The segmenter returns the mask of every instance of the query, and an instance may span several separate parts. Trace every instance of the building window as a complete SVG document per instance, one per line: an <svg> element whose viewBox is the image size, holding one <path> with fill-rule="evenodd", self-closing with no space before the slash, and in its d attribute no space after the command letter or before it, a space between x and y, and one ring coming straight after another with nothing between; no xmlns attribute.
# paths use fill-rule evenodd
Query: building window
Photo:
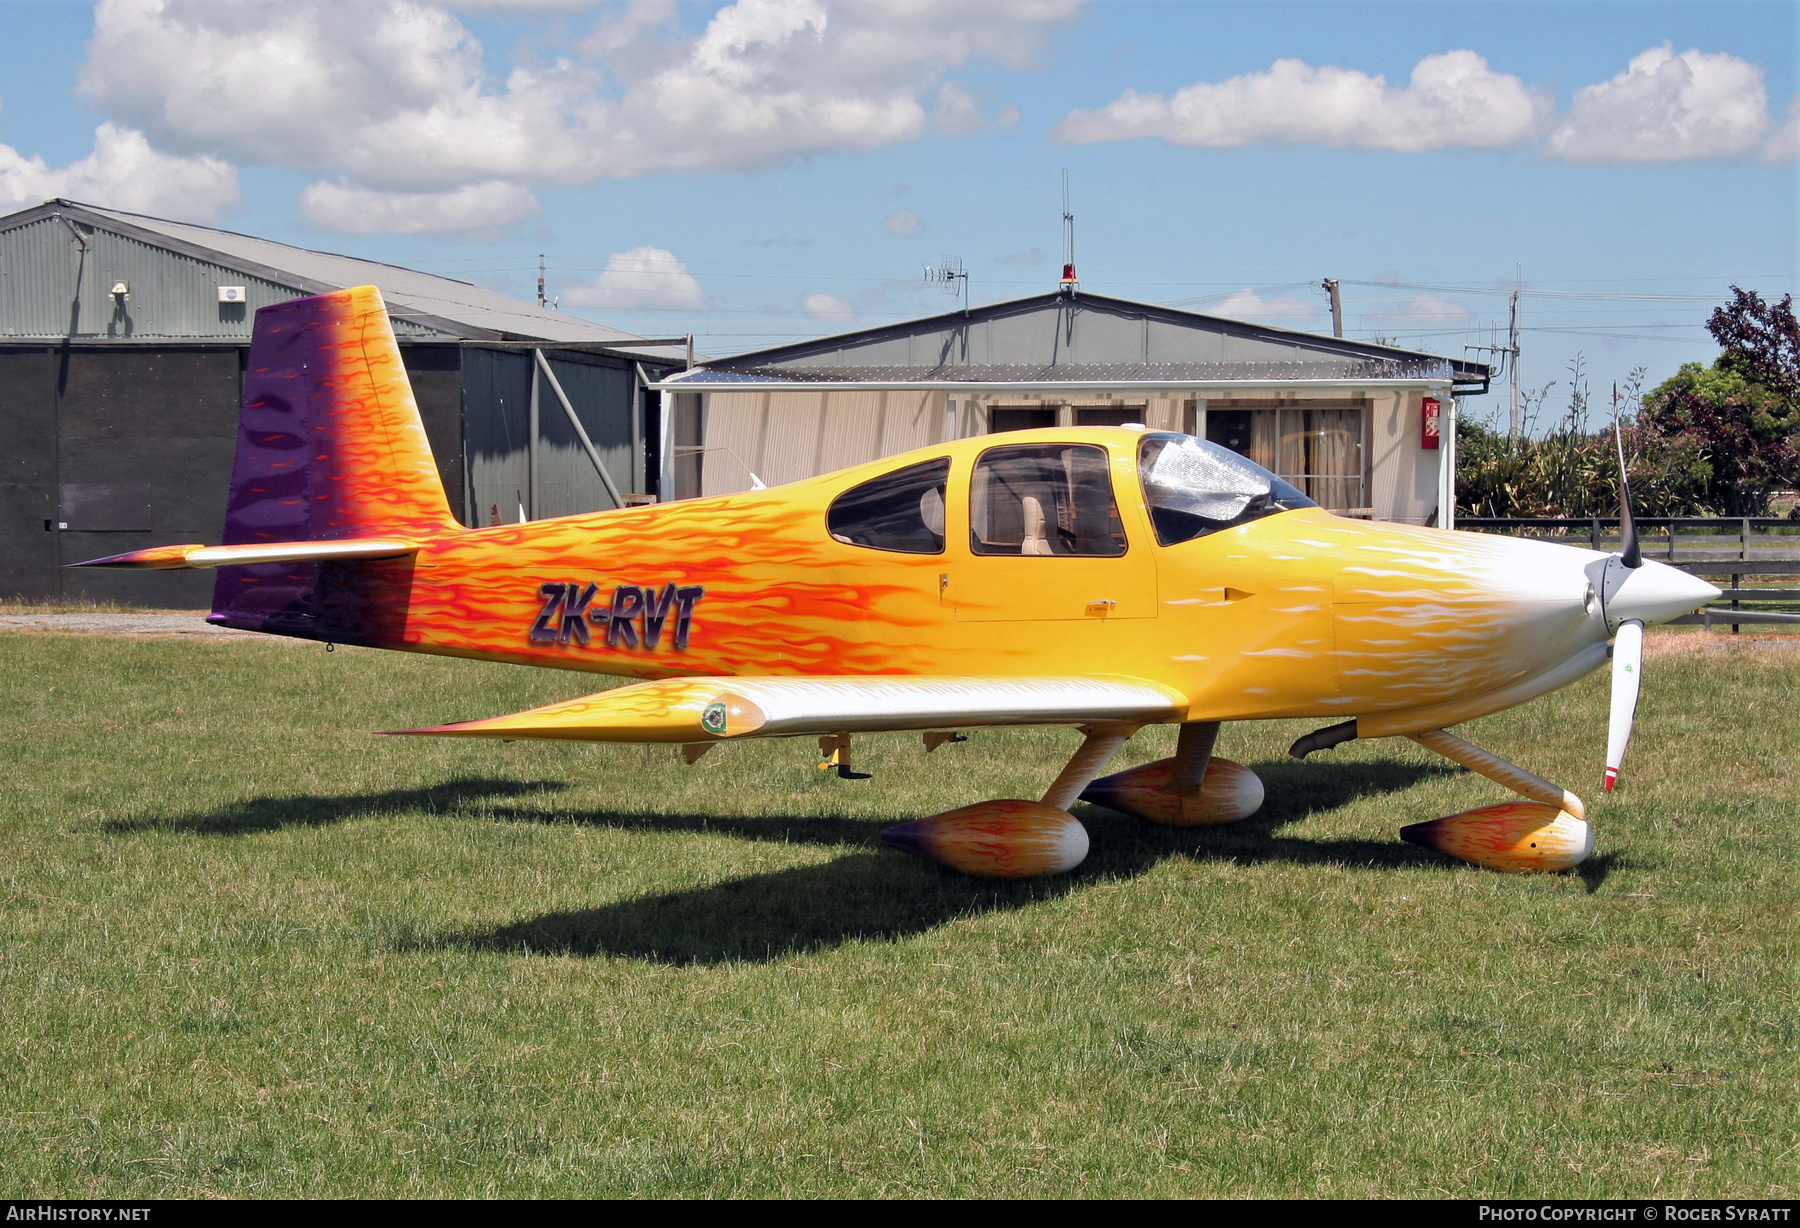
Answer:
<svg viewBox="0 0 1800 1228"><path fill-rule="evenodd" d="M1206 438L1271 470L1320 505L1336 511L1367 507L1364 446L1366 405L1361 401L1265 403L1210 400L1205 417Z"/></svg>
<svg viewBox="0 0 1800 1228"><path fill-rule="evenodd" d="M1079 427L1094 426L1123 426L1129 423L1143 423L1146 418L1147 404L1130 405L1078 406L1074 408L1074 424Z"/></svg>
<svg viewBox="0 0 1800 1228"><path fill-rule="evenodd" d="M1055 405L1024 407L992 407L989 412L990 433L1054 427L1058 426L1058 409Z"/></svg>
<svg viewBox="0 0 1800 1228"><path fill-rule="evenodd" d="M857 486L836 497L827 511L827 530L835 540L845 544L886 551L925 554L943 553L945 541L945 494L950 462L946 457L893 471Z"/></svg>
<svg viewBox="0 0 1800 1228"><path fill-rule="evenodd" d="M1017 445L992 448L982 454L973 473L970 502L971 551L978 555L1113 556L1125 554L1127 543L1112 491L1106 450L1092 445Z"/></svg>

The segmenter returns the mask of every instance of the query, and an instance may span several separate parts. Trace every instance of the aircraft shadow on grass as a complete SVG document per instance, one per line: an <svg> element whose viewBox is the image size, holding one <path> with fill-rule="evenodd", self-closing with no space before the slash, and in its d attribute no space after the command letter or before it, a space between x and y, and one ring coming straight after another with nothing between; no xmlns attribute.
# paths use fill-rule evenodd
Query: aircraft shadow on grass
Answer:
<svg viewBox="0 0 1800 1228"><path fill-rule="evenodd" d="M1028 906L1095 882L1133 878L1170 856L1255 863L1341 864L1380 869L1449 863L1399 840L1312 840L1279 836L1281 827L1362 798L1399 793L1422 781L1452 774L1448 767L1395 763L1346 763L1327 770L1283 760L1255 764L1269 797L1255 817L1222 828L1166 828L1086 805L1077 809L1094 835L1092 854L1074 873L1056 878L1015 881L970 878L877 846L882 820L841 816L741 818L713 815L656 815L607 810L549 812L492 804L569 788L567 781L465 777L422 788L357 793L253 798L205 811L109 821L104 827L115 834L159 830L226 836L328 825L385 814L479 808L486 817L513 822L566 823L640 831L714 833L748 840L844 847L846 854L823 864L747 876L699 888L646 896L591 909L547 913L515 922L447 935L429 945L520 954L611 955L677 964L772 961L861 939L898 939L968 916ZM1617 863L1613 853L1584 862L1579 872L1591 894Z"/></svg>
<svg viewBox="0 0 1800 1228"><path fill-rule="evenodd" d="M567 822L644 831L698 831L779 842L861 846L827 863L747 876L699 888L645 896L591 909L562 911L444 936L431 945L521 954L610 955L679 964L772 961L861 939L895 939L928 930L960 917L1017 908L1066 894L1090 882L1134 878L1170 855L1247 864L1276 861L1305 864L1337 863L1381 869L1450 863L1399 840L1311 840L1279 837L1278 828L1370 795L1392 794L1452 770L1434 765L1363 763L1336 765L1329 772L1280 760L1254 765L1268 786L1268 800L1256 816L1228 827L1183 829L1157 826L1090 806L1078 809L1093 833L1093 852L1074 873L1056 878L1014 881L970 878L875 846L881 821L840 817L734 819L729 817L590 811L553 815L501 807L493 816L514 821Z"/></svg>
<svg viewBox="0 0 1800 1228"><path fill-rule="evenodd" d="M498 778L471 777L453 779L427 787L330 795L293 795L249 798L210 810L170 815L151 815L105 821L104 829L115 834L159 830L211 835L241 835L299 827L321 827L379 814L446 811L494 799L507 799L569 788L567 781L551 780L524 781Z"/></svg>

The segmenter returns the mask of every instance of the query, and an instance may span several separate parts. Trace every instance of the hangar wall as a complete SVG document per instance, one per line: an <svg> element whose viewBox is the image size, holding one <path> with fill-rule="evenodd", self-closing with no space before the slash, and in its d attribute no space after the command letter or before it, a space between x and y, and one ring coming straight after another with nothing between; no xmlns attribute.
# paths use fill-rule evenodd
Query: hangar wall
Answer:
<svg viewBox="0 0 1800 1228"><path fill-rule="evenodd" d="M55 598L171 608L203 608L211 605L211 572L70 570L70 563L158 544L217 541L222 527L237 433L245 350L241 345L139 344L124 346L19 346L0 349L0 529L0 597ZM461 516L464 494L460 357L457 347L402 345L402 354L454 514Z"/></svg>
<svg viewBox="0 0 1800 1228"><path fill-rule="evenodd" d="M1228 400L1232 408L1349 404L1344 393L1205 395L1197 392L995 393L965 394L896 390L784 391L701 394L700 442L692 451L700 474L699 487L677 493L715 495L750 489L752 472L768 486L798 480L943 441L990 433L1008 412L1039 410L1046 426L1141 421L1151 428L1206 434L1205 408ZM1379 519L1424 524L1436 510L1439 453L1419 447L1421 391L1378 389L1356 394L1362 420L1359 494L1338 501L1343 508L1370 508Z"/></svg>

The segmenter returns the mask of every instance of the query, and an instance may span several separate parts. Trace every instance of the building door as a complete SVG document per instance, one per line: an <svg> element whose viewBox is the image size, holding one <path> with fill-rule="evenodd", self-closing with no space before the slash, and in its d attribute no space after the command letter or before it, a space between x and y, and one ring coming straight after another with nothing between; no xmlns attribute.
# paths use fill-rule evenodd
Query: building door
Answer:
<svg viewBox="0 0 1800 1228"><path fill-rule="evenodd" d="M946 575L947 594L962 622L1148 618L1157 611L1155 568L1148 542L1128 541L1112 486L1110 458L1103 447L1077 444L994 446L980 455L972 474L968 501L967 556Z"/></svg>

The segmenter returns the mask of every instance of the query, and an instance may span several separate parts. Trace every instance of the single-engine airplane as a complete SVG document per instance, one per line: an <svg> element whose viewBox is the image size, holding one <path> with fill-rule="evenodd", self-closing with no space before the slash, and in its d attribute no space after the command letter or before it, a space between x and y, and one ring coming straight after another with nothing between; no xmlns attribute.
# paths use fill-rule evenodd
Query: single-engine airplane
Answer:
<svg viewBox="0 0 1800 1228"><path fill-rule="evenodd" d="M528 711L404 733L679 744L691 763L716 743L756 737L817 736L828 765L849 776L854 733L918 730L929 750L977 726L1071 725L1085 740L1041 798L986 801L884 830L885 842L973 874L1017 877L1067 872L1086 857L1089 836L1068 810L1078 798L1169 825L1221 824L1246 818L1262 804L1255 773L1211 753L1222 722L1311 716L1332 722L1294 743L1296 757L1356 738L1410 737L1522 798L1403 828L1404 839L1495 870L1562 870L1587 858L1594 844L1581 799L1445 730L1573 683L1611 655L1614 681L1604 785L1613 788L1635 714L1644 629L1718 597L1718 589L1640 555L1628 512L1622 553L1337 517L1245 457L1193 436L1134 427L1044 429L957 440L772 489L468 530L452 518L378 289L364 286L260 309L250 349L223 545L166 545L91 561L88 567L219 568L211 622L282 636L626 676L639 682ZM1102 778L1107 761L1140 727L1178 723L1176 755Z"/></svg>

